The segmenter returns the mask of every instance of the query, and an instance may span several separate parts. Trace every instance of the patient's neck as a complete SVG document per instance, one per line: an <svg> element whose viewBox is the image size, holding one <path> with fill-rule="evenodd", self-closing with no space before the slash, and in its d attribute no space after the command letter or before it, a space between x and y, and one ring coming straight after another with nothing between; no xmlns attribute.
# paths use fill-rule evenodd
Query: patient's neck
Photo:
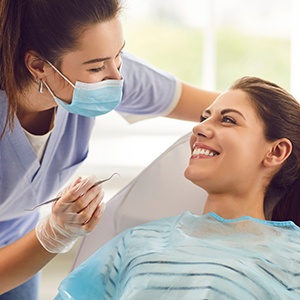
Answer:
<svg viewBox="0 0 300 300"><path fill-rule="evenodd" d="M250 216L254 218L261 219L265 219L264 211L263 206L263 197L258 198L254 199L255 198L242 197L231 195L227 195L221 194L213 195L209 194L206 201L204 209L204 214L211 212L213 212L226 219L233 219L238 218L244 216Z"/></svg>

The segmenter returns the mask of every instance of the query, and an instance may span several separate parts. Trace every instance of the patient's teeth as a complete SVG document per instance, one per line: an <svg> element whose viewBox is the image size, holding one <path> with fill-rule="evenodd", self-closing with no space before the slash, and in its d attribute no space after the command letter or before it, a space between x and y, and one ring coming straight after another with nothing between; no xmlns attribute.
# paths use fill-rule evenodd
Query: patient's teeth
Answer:
<svg viewBox="0 0 300 300"><path fill-rule="evenodd" d="M218 154L213 151L211 151L207 149L200 148L196 148L195 150L194 148L193 155L203 155L212 157L213 156L214 156Z"/></svg>

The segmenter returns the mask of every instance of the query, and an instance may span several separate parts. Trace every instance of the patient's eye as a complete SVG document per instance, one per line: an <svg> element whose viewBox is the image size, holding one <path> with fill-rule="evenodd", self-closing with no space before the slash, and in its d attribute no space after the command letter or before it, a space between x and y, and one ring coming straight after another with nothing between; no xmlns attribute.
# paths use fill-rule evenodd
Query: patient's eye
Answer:
<svg viewBox="0 0 300 300"><path fill-rule="evenodd" d="M223 116L222 118L222 122L225 123L236 124L236 121L231 117L227 116Z"/></svg>

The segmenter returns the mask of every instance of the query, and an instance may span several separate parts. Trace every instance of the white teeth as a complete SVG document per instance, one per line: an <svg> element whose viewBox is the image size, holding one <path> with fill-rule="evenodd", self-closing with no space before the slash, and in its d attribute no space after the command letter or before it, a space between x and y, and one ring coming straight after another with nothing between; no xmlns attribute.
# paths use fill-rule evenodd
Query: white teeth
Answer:
<svg viewBox="0 0 300 300"><path fill-rule="evenodd" d="M193 155L199 155L212 156L210 157L215 156L219 154L213 151L211 151L207 149L200 148L196 148L195 150L194 148Z"/></svg>

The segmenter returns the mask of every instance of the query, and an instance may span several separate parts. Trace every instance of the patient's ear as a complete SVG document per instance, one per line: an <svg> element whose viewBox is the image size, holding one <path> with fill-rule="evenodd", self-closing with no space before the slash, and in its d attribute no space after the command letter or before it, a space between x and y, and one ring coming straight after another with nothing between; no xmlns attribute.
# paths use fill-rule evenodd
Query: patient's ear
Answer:
<svg viewBox="0 0 300 300"><path fill-rule="evenodd" d="M282 138L282 139L277 140L272 143L272 146L266 156L263 162L266 167L279 166L284 163L284 161L288 158L292 151L292 144L290 140L286 138Z"/></svg>

